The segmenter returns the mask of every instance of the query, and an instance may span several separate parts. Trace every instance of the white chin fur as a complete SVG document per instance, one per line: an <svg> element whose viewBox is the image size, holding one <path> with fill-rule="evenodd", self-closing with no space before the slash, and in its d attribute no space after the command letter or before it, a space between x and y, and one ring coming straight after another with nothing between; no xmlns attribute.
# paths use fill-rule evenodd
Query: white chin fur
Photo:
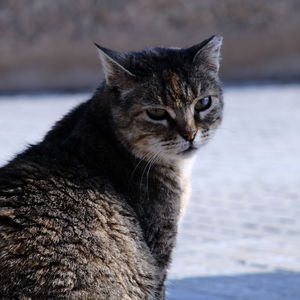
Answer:
<svg viewBox="0 0 300 300"><path fill-rule="evenodd" d="M186 177L187 176L189 177L191 174L192 170L196 157L196 155L192 155L188 157L184 159L183 159L179 162L179 166L181 171L181 174Z"/></svg>

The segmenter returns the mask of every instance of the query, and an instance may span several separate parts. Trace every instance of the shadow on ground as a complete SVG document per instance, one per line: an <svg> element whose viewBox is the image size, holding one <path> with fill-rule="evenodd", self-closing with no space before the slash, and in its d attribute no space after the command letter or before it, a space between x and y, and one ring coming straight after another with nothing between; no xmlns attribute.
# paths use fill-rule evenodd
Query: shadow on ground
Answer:
<svg viewBox="0 0 300 300"><path fill-rule="evenodd" d="M241 300L300 300L300 273L284 272L271 272L273 273L249 274L245 275L227 276L195 277L174 280L170 280L168 284L168 293L167 299L172 300Z"/></svg>

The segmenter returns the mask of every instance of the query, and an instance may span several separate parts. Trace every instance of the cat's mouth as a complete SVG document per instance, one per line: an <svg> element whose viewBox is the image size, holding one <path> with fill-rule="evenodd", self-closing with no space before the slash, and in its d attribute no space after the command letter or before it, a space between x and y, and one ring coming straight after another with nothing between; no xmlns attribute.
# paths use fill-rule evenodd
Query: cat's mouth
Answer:
<svg viewBox="0 0 300 300"><path fill-rule="evenodd" d="M193 145L194 144L190 144L188 148L178 153L178 154L183 155L188 155L194 153L198 148Z"/></svg>

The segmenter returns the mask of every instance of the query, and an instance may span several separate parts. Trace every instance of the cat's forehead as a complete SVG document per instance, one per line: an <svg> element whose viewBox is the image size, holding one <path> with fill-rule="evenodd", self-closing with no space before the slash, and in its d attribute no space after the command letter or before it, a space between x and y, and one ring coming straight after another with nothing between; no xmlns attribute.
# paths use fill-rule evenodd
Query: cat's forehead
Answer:
<svg viewBox="0 0 300 300"><path fill-rule="evenodd" d="M141 95L140 99L143 104L152 105L163 105L175 108L181 109L185 107L189 107L195 100L201 96L205 96L212 93L218 95L218 84L216 80L216 76L212 76L206 69L199 66L196 68L192 63L188 63L184 53L179 49L159 49L155 48L141 53L134 53L131 60L131 71L140 78L141 85L137 86L137 92Z"/></svg>
<svg viewBox="0 0 300 300"><path fill-rule="evenodd" d="M173 106L180 108L191 104L198 95L199 93L200 83L196 84L189 79L180 72L178 72L171 70L165 70L162 74L162 84L163 88L161 90L161 100L163 105Z"/></svg>

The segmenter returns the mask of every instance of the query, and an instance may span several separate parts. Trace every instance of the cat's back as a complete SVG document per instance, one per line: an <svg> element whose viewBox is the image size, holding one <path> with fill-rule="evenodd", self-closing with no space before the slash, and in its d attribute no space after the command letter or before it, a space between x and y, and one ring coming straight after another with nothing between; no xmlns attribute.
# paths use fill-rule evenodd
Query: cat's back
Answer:
<svg viewBox="0 0 300 300"><path fill-rule="evenodd" d="M91 299L142 299L146 297L150 299L155 287L155 280L156 272L152 258L143 240L142 234L134 213L118 193L104 180L100 178L90 178L55 168L55 171L35 163L21 162L0 169L0 296L5 297L25 296L32 297L61 297L79 299L87 297Z"/></svg>

